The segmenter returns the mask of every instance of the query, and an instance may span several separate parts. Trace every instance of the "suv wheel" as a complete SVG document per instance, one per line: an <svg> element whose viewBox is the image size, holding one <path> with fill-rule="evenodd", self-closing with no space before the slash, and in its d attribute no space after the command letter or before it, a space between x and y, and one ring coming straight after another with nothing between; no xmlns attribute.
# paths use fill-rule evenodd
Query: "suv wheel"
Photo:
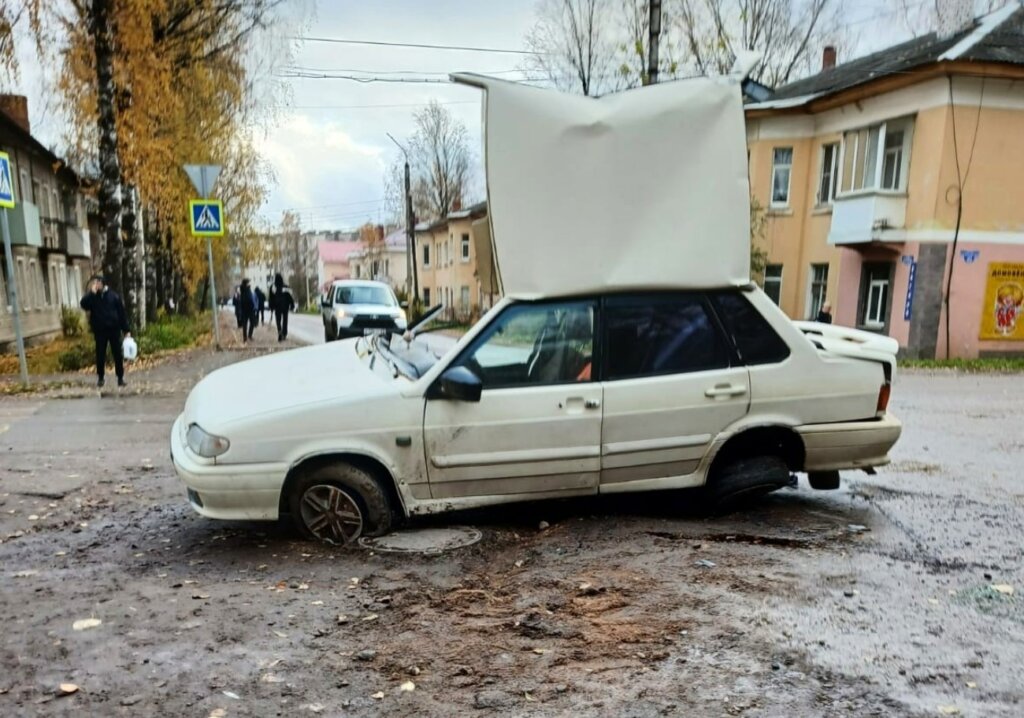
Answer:
<svg viewBox="0 0 1024 718"><path fill-rule="evenodd" d="M363 535L372 536L388 533L392 524L392 510L387 493L377 479L369 473L352 465L339 463L318 468L301 477L292 488L289 498L289 509L298 529L305 537L338 545L349 545Z"/></svg>
<svg viewBox="0 0 1024 718"><path fill-rule="evenodd" d="M706 497L711 508L717 510L727 510L750 502L790 484L790 472L784 460L778 456L761 455L735 459L727 462L713 470L705 489Z"/></svg>

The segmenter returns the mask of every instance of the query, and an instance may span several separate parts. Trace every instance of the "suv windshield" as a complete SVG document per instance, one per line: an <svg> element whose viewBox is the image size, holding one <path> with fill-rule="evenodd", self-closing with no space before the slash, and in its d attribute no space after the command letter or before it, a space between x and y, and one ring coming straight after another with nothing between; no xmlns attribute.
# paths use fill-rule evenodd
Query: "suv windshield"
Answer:
<svg viewBox="0 0 1024 718"><path fill-rule="evenodd" d="M385 287L367 286L344 286L338 288L336 303L350 305L365 304L372 305L395 306L396 302L390 292Z"/></svg>

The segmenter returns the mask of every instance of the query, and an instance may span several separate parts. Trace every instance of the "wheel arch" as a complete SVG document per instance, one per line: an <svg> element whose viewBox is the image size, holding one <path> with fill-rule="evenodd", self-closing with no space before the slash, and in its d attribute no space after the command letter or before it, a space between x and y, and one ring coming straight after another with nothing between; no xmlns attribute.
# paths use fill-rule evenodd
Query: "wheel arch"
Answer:
<svg viewBox="0 0 1024 718"><path fill-rule="evenodd" d="M802 437L791 427L782 425L763 425L746 427L726 440L714 455L708 471L709 478L715 475L715 471L727 462L740 458L767 454L782 457L790 471L803 471L805 462L806 450Z"/></svg>
<svg viewBox="0 0 1024 718"><path fill-rule="evenodd" d="M293 464L286 475L279 498L279 515L289 515L288 497L295 483L304 473L328 465L339 463L346 463L363 470L375 477L381 484L395 508L404 518L407 514L404 501L399 491L394 476L384 463L377 458L367 454L341 451L318 454L305 457Z"/></svg>

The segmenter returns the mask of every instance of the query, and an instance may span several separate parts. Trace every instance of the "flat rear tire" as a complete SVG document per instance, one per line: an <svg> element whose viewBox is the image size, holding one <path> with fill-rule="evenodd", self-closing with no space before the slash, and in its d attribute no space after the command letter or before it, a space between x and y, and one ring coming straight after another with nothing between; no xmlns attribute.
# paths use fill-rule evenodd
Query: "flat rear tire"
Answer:
<svg viewBox="0 0 1024 718"><path fill-rule="evenodd" d="M319 467L300 477L292 487L289 499L289 510L299 532L306 538L336 545L352 545L362 536L377 536L389 532L393 522L393 509L387 492L375 476L361 468L345 463L337 463Z"/></svg>
<svg viewBox="0 0 1024 718"><path fill-rule="evenodd" d="M786 463L781 457L770 455L759 455L733 459L713 468L712 473L705 488L705 497L709 508L715 511L727 511L753 503L770 493L790 485L790 472Z"/></svg>

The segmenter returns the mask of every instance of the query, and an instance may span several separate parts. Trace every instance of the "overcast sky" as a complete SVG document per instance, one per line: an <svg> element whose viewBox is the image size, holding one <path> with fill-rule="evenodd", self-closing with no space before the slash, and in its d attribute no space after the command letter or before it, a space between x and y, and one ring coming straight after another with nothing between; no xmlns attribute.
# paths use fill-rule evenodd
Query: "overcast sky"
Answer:
<svg viewBox="0 0 1024 718"><path fill-rule="evenodd" d="M398 152L385 133L403 139L413 131L412 113L434 98L467 124L475 152L480 153L480 91L448 84L360 83L337 79L290 79L290 98L272 129L257 136L263 158L274 168L276 180L262 213L267 220L277 224L284 209L296 209L305 228L348 228L381 217L385 174ZM524 37L533 22L536 0L383 0L368 3L347 0L318 0L304 32L305 36L413 43L468 45L479 47L524 49ZM452 71L469 71L515 77L512 71L521 65L522 55L320 43L306 41L299 45L293 61L296 66L328 71L357 70L383 74L409 70L439 78ZM848 0L844 18L860 35L854 54L863 54L886 46L909 36L893 12L894 0ZM46 144L59 146L60 128L46 104L45 83L22 50L24 73L21 91L29 95L34 133ZM912 5L922 5L925 0L911 0Z"/></svg>

